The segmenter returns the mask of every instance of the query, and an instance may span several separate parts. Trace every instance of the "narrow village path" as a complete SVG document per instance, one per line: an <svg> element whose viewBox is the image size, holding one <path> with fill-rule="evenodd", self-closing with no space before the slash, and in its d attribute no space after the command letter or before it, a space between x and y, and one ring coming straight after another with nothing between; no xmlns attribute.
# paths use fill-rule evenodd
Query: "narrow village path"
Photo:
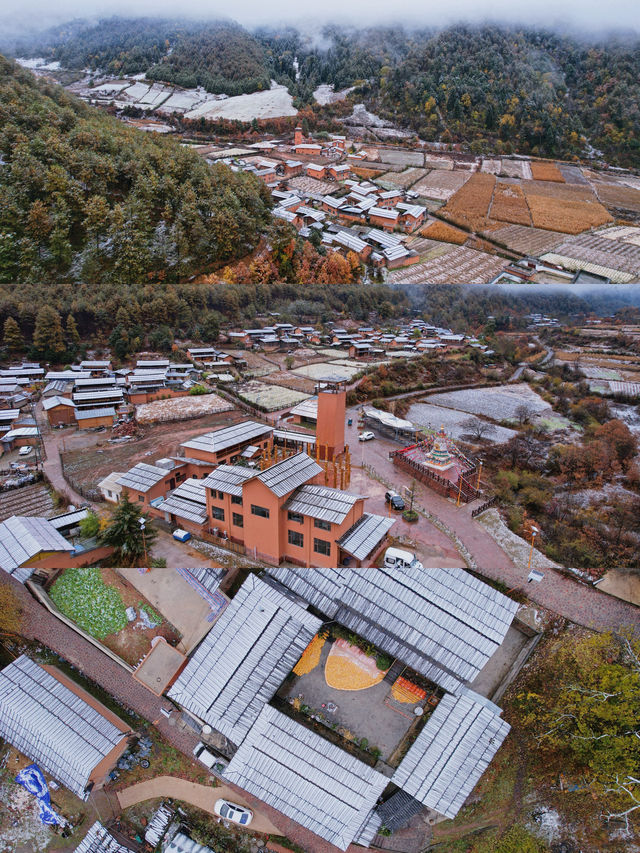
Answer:
<svg viewBox="0 0 640 853"><path fill-rule="evenodd" d="M250 804L233 789L227 785L207 786L198 784L178 777L168 776L161 776L135 784L118 792L116 796L123 810L143 801L160 797L179 799L205 811L215 816L214 808L215 802L221 798L227 799L249 808ZM268 818L255 811L251 825L251 831L269 834L281 835L282 833Z"/></svg>
<svg viewBox="0 0 640 853"><path fill-rule="evenodd" d="M33 598L25 586L0 569L0 584L8 585L18 600L23 611L21 634L27 639L41 643L58 654L115 698L125 709L129 709L152 723L169 743L193 760L193 750L199 740L198 735L189 727L180 722L180 713L167 698L154 695L124 669L49 612ZM339 853L339 849L235 785L228 785L229 796L248 805L254 812L259 813L283 834L301 847L307 853ZM351 845L346 853L361 853L361 848ZM161 712L161 707L172 712L168 720Z"/></svg>
<svg viewBox="0 0 640 853"><path fill-rule="evenodd" d="M580 625L599 631L630 629L640 636L640 608L609 595L561 572L551 569L545 570L541 583L527 583L528 570L526 565L515 565L494 539L471 515L478 501L456 507L456 503L441 496L422 484L416 483L416 503L437 518L453 532L472 556L479 573L490 579L505 582L509 588L523 590L531 601ZM389 440L381 438L361 444L357 439L357 409L347 412L353 419L353 426L347 429L347 439L352 451L352 464L356 466L364 462L381 481L389 484L400 493L409 482L408 476L395 467L389 457L389 452L400 446ZM431 538L432 525L419 521L412 532L413 537L427 544Z"/></svg>
<svg viewBox="0 0 640 853"><path fill-rule="evenodd" d="M65 438L66 430L52 430L47 423L46 416L42 408L42 401L38 401L35 411L35 415L45 449L45 457L42 463L42 467L46 477L57 492L66 496L77 506L90 502L73 489L64 476L60 456L60 452Z"/></svg>

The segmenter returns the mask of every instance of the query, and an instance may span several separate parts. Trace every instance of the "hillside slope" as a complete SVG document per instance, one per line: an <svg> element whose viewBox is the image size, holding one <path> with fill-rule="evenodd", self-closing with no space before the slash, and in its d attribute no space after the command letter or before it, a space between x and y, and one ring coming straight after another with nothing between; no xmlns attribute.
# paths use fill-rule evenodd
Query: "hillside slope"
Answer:
<svg viewBox="0 0 640 853"><path fill-rule="evenodd" d="M141 132L94 108L89 107L60 88L38 80L0 56L0 281L77 280L130 282L160 278L176 281L213 264L238 258L253 249L270 217L270 197L262 182L250 175L236 174L223 165L210 167L205 161L173 139Z"/></svg>

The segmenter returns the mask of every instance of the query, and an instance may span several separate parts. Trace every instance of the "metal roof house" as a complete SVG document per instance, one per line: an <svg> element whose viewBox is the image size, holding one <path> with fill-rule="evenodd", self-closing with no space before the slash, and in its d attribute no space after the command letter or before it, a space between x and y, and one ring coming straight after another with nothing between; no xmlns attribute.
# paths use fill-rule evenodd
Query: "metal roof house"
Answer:
<svg viewBox="0 0 640 853"><path fill-rule="evenodd" d="M319 569L311 573L299 569L269 568L270 575L327 615L403 662L445 690L455 693L474 679L503 641L519 605L461 569L379 569L375 571L364 569Z"/></svg>
<svg viewBox="0 0 640 853"><path fill-rule="evenodd" d="M234 461L248 445L267 446L271 439L273 431L273 427L254 421L248 420L239 423L197 436L181 444L180 447L186 456L215 464Z"/></svg>
<svg viewBox="0 0 640 853"><path fill-rule="evenodd" d="M510 725L500 718L500 708L465 688L459 696L447 695L442 699L393 776L392 782L426 806L451 819L455 816L509 732Z"/></svg>
<svg viewBox="0 0 640 853"><path fill-rule="evenodd" d="M46 518L13 516L0 523L0 568L12 575L20 582L27 581L35 569L26 565L37 557L44 554L73 552L74 546L62 536L51 522Z"/></svg>
<svg viewBox="0 0 640 853"><path fill-rule="evenodd" d="M127 746L130 731L124 722L66 676L53 667L40 666L23 654L0 672L0 736L41 767L41 769L82 799L86 800L92 787L100 786Z"/></svg>
<svg viewBox="0 0 640 853"><path fill-rule="evenodd" d="M460 569L325 569L269 568L262 579L251 575L209 633L168 695L180 705L239 746L222 776L344 851L353 842L368 847L383 824L395 830L424 808L450 819L456 815L509 732L499 707L467 687L501 644L519 605ZM342 625L440 686L446 692L428 718L419 734L393 772L380 772L275 707L271 701L324 619Z"/></svg>
<svg viewBox="0 0 640 853"><path fill-rule="evenodd" d="M131 848L122 844L114 838L112 834L108 832L100 822L96 821L91 827L85 837L75 849L74 853L131 853Z"/></svg>
<svg viewBox="0 0 640 853"><path fill-rule="evenodd" d="M216 622L168 693L169 697L198 718L216 729L236 744L240 744L249 732L265 704L271 699L321 625L321 620L308 613L305 606L298 603L287 594L276 589L272 584L251 575Z"/></svg>
<svg viewBox="0 0 640 853"><path fill-rule="evenodd" d="M387 777L273 708L265 704L248 735L225 770L224 777L303 825L341 850L345 850L360 833L378 799L388 784Z"/></svg>

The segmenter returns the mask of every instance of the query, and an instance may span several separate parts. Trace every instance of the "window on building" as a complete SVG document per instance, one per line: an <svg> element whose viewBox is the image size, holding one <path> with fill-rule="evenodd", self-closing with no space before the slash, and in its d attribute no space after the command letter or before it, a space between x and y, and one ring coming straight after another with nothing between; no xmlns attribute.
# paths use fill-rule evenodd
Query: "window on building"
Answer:
<svg viewBox="0 0 640 853"><path fill-rule="evenodd" d="M242 528L243 526L243 515L236 513L232 513L232 521L235 526Z"/></svg>
<svg viewBox="0 0 640 853"><path fill-rule="evenodd" d="M299 547L303 547L304 538L301 532L292 530L288 530L288 540L289 544Z"/></svg>
<svg viewBox="0 0 640 853"><path fill-rule="evenodd" d="M318 519L314 519L314 526L319 529L327 531L331 531L331 523L324 520Z"/></svg>
<svg viewBox="0 0 640 853"><path fill-rule="evenodd" d="M224 521L225 517L224 509L219 507L211 507L211 512L212 518L220 521Z"/></svg>
<svg viewBox="0 0 640 853"><path fill-rule="evenodd" d="M270 514L269 509L262 507L258 505L251 505L251 512L253 515L265 518L269 518Z"/></svg>
<svg viewBox="0 0 640 853"><path fill-rule="evenodd" d="M242 496L232 495L231 498L231 503L234 504L238 505L242 505L243 501Z"/></svg>
<svg viewBox="0 0 640 853"><path fill-rule="evenodd" d="M330 556L331 552L331 543L328 541L322 539L314 538L314 552L320 554L327 556Z"/></svg>
<svg viewBox="0 0 640 853"><path fill-rule="evenodd" d="M144 502L144 497L143 495L139 495L138 497L138 501L140 502Z"/></svg>
<svg viewBox="0 0 640 853"><path fill-rule="evenodd" d="M291 521L299 523L303 523L303 517L301 514L294 512L289 511L288 514L288 520Z"/></svg>

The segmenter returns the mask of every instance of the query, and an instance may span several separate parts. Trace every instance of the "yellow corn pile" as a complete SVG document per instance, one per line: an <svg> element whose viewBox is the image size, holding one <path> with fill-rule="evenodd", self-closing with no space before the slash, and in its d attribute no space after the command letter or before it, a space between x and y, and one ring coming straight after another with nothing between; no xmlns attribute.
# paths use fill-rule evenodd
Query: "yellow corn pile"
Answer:
<svg viewBox="0 0 640 853"><path fill-rule="evenodd" d="M375 675L366 671L354 661L340 654L336 654L332 651L329 655L325 667L325 679L328 686L340 690L363 690L381 682L385 674L379 670Z"/></svg>
<svg viewBox="0 0 640 853"><path fill-rule="evenodd" d="M307 646L293 670L294 674L298 676L304 675L312 671L319 664L322 649L326 640L316 635Z"/></svg>

